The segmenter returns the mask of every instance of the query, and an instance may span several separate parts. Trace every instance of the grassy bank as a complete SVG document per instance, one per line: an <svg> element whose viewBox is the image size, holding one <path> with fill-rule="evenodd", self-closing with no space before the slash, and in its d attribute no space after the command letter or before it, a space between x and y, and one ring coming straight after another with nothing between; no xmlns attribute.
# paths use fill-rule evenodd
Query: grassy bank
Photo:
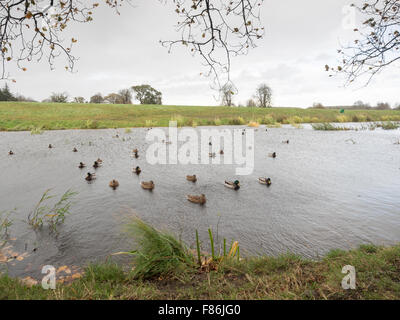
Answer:
<svg viewBox="0 0 400 320"><path fill-rule="evenodd" d="M26 130L40 132L40 130L77 129L117 128L167 126L170 120L176 120L180 126L221 125L241 125L253 122L270 125L283 124L343 122L386 121L400 121L400 110L350 110L340 115L339 110L323 109L277 108L253 108L219 107L136 105L79 104L34 103L26 102L0 102L0 131L19 131Z"/></svg>
<svg viewBox="0 0 400 320"><path fill-rule="evenodd" d="M368 245L349 251L334 250L318 261L307 260L290 254L274 257L256 257L238 260L236 255L224 254L220 256L214 251L213 258L202 255L201 268L198 262L198 250L191 250L172 236L158 231L144 224L135 227L139 232L139 250L129 253L136 257L128 271L113 263L87 266L83 277L69 284L58 284L56 290L44 290L39 285L25 286L22 281L4 276L0 276L0 299L400 299L400 245L389 247L379 247ZM345 265L354 266L356 271L356 290L344 290L341 285L344 275L341 271Z"/></svg>

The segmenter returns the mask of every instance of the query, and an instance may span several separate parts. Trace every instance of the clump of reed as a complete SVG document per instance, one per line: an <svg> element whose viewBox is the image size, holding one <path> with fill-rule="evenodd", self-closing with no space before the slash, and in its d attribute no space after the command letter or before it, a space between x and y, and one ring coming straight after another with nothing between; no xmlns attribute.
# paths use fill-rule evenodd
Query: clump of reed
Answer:
<svg viewBox="0 0 400 320"><path fill-rule="evenodd" d="M213 122L213 123L215 126L219 126L223 123L222 122L219 118L215 118Z"/></svg>
<svg viewBox="0 0 400 320"><path fill-rule="evenodd" d="M57 231L57 226L65 222L66 215L70 213L70 208L72 204L70 199L78 193L68 190L67 190L55 204L51 206L46 205L47 201L55 197L56 196L50 195L50 188L43 193L41 198L37 204L34 208L28 215L28 224L32 226L35 229L39 229L46 223L52 231Z"/></svg>
<svg viewBox="0 0 400 320"><path fill-rule="evenodd" d="M6 240L5 240L8 234L8 229L12 226L13 222L10 218L11 213L15 211L11 211L9 212L0 212L0 249L6 242Z"/></svg>
<svg viewBox="0 0 400 320"><path fill-rule="evenodd" d="M298 123L291 123L291 126L297 129L303 129L303 125Z"/></svg>
<svg viewBox="0 0 400 320"><path fill-rule="evenodd" d="M86 119L85 128L88 129L96 129L100 126L99 125L97 121L88 119L87 121Z"/></svg>
<svg viewBox="0 0 400 320"><path fill-rule="evenodd" d="M382 122L376 125L384 130L395 130L399 128L400 128L400 124L395 122Z"/></svg>
<svg viewBox="0 0 400 320"><path fill-rule="evenodd" d="M261 125L256 121L250 121L248 124L249 127L252 127L257 128Z"/></svg>
<svg viewBox="0 0 400 320"><path fill-rule="evenodd" d="M335 126L330 123L319 123L315 124L312 124L312 128L315 130L320 131L347 131L352 129L350 128L343 127L337 126Z"/></svg>
<svg viewBox="0 0 400 320"><path fill-rule="evenodd" d="M262 118L261 118L259 122L264 125L272 125L276 124L276 122L272 115L269 114L267 115Z"/></svg>
<svg viewBox="0 0 400 320"><path fill-rule="evenodd" d="M240 262L240 254L239 243L236 241L232 241L228 250L226 240L224 237L223 241L222 252L220 247L218 254L216 251L213 232L211 228L209 228L208 233L210 241L211 256L206 254L202 253L200 240L199 239L198 231L196 229L196 244L197 262L202 271L203 270L209 271L214 270L218 270L219 266L226 261L235 258Z"/></svg>
<svg viewBox="0 0 400 320"><path fill-rule="evenodd" d="M340 123L350 122L350 119L345 115L339 115L336 117L336 121Z"/></svg>
<svg viewBox="0 0 400 320"><path fill-rule="evenodd" d="M228 249L225 238L223 242L222 252L217 253L213 234L211 229L208 230L210 242L211 256L202 252L197 229L196 232L196 251L191 249L183 242L171 234L158 230L136 217L127 226L127 230L136 240L137 249L127 252L120 252L115 254L124 254L134 256L134 264L133 277L143 279L160 278L164 278L186 272L188 273L202 271L207 271L216 270L221 263L229 259L235 258L239 260L239 247L238 242L232 242Z"/></svg>
<svg viewBox="0 0 400 320"><path fill-rule="evenodd" d="M184 270L195 265L193 257L186 245L177 239L172 235L158 230L147 224L138 218L134 218L132 222L127 226L129 233L137 240L138 250L127 252L122 252L119 254L126 254L135 256L134 262L135 266L134 273L134 277L146 279L156 277L164 277Z"/></svg>
<svg viewBox="0 0 400 320"><path fill-rule="evenodd" d="M171 121L175 121L177 122L177 126L179 127L183 127L185 124L185 118L183 116L179 115L173 115L175 116L171 117Z"/></svg>
<svg viewBox="0 0 400 320"><path fill-rule="evenodd" d="M43 133L43 131L41 127L35 127L33 128L32 128L30 132L32 136L33 135L39 135Z"/></svg>
<svg viewBox="0 0 400 320"><path fill-rule="evenodd" d="M240 116L233 119L230 119L229 122L230 125L242 125L246 124L246 121Z"/></svg>

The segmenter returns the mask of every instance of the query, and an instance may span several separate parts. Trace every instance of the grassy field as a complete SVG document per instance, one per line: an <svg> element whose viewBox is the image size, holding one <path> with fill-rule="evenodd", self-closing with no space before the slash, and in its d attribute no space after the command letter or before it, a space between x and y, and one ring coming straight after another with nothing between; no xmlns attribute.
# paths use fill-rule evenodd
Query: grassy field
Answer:
<svg viewBox="0 0 400 320"><path fill-rule="evenodd" d="M176 120L179 126L224 125L243 125L252 122L269 125L309 123L344 122L385 121L400 121L400 110L350 110L340 115L339 110L323 109L277 108L267 108L208 107L186 106L130 105L86 104L72 104L13 102L0 102L0 131L27 131L40 132L40 130L115 128L144 127L167 126L170 120Z"/></svg>
<svg viewBox="0 0 400 320"><path fill-rule="evenodd" d="M139 248L132 252L136 257L129 268L123 268L110 262L98 265L89 265L81 278L68 284L58 284L55 290L44 290L38 285L28 286L18 279L12 279L5 275L0 276L0 299L218 299L253 300L270 299L400 299L400 245L389 247L378 247L371 245L364 245L357 249L349 251L333 250L322 259L317 261L307 260L288 254L277 257L257 257L241 259L236 255L212 253L213 257L202 254L201 267L198 259L200 250L192 250L172 236L154 229L144 223L139 223ZM356 271L356 289L344 290L341 285L343 277L342 268L347 265L354 266Z"/></svg>

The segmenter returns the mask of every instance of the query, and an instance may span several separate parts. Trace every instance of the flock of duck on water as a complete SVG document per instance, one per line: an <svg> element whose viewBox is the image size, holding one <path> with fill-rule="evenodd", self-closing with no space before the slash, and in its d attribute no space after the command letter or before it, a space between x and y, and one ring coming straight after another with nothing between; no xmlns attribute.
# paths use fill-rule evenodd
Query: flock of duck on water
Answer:
<svg viewBox="0 0 400 320"><path fill-rule="evenodd" d="M187 200L193 203L201 204L202 205L206 203L206 196L203 194L199 195L187 195ZM226 187L238 191L240 188L240 183L238 179L234 181L225 181L224 184ZM141 181L141 186L143 189L152 191L155 187L155 183L151 180L149 181ZM268 178L261 177L257 179L259 183L267 186L268 187L272 185L272 180ZM96 179L96 173L88 172L85 178L86 181L90 182ZM119 183L115 178L109 182L109 187L114 190L119 187ZM186 180L194 183L198 180L196 175L187 175ZM93 163L93 168L96 169L102 165L103 161L99 158ZM139 176L142 171L141 168L137 166L131 171ZM138 149L133 149L133 155L135 158L139 158ZM86 163L80 162L78 168L82 169L86 167ZM276 152L274 152L269 154L269 157L276 158L277 156ZM210 157L214 158L217 155L214 153L209 153ZM11 149L8 154L11 156L15 154ZM286 140L281 143L289 144L289 140ZM78 152L77 148L74 147L72 151L74 152ZM49 144L48 148L51 149L53 148L52 144ZM223 155L224 151L220 149L220 154ZM213 145L210 141L209 146Z"/></svg>

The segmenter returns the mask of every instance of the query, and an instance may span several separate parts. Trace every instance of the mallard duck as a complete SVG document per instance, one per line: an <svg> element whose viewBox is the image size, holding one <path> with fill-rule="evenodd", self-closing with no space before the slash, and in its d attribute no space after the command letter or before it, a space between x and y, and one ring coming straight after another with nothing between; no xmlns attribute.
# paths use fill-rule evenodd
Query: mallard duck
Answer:
<svg viewBox="0 0 400 320"><path fill-rule="evenodd" d="M239 190L240 188L240 182L237 180L233 181L235 182L225 181L224 185L229 188L236 190Z"/></svg>
<svg viewBox="0 0 400 320"><path fill-rule="evenodd" d="M260 183L265 185L269 186L273 183L272 182L270 178L260 178L258 179Z"/></svg>
<svg viewBox="0 0 400 320"><path fill-rule="evenodd" d="M138 149L133 149L133 153L138 153Z"/></svg>
<svg viewBox="0 0 400 320"><path fill-rule="evenodd" d="M134 154L135 159L136 158L140 157L139 156L137 152L135 153Z"/></svg>
<svg viewBox="0 0 400 320"><path fill-rule="evenodd" d="M11 149L8 154L10 155L14 155L14 153Z"/></svg>
<svg viewBox="0 0 400 320"><path fill-rule="evenodd" d="M82 162L80 162L78 167L81 168L81 169L86 167L86 165Z"/></svg>
<svg viewBox="0 0 400 320"><path fill-rule="evenodd" d="M286 141L282 141L282 143L287 144L289 144L289 140L284 140Z"/></svg>
<svg viewBox="0 0 400 320"><path fill-rule="evenodd" d="M270 152L269 157L276 158L277 156L276 152L272 152L274 153L271 153Z"/></svg>
<svg viewBox="0 0 400 320"><path fill-rule="evenodd" d="M187 195L187 200L193 203L201 204L202 205L206 203L206 198L204 194L199 195L201 196L189 195Z"/></svg>
<svg viewBox="0 0 400 320"><path fill-rule="evenodd" d="M95 178L96 180L96 177L94 173L93 174L89 172L88 171L86 178L85 176L85 180L90 181L94 180Z"/></svg>
<svg viewBox="0 0 400 320"><path fill-rule="evenodd" d="M119 182L117 180L113 179L114 180L110 181L109 186L115 190L119 185Z"/></svg>
<svg viewBox="0 0 400 320"><path fill-rule="evenodd" d="M132 170L134 174L135 173L139 175L141 172L141 170L139 166L138 166Z"/></svg>
<svg viewBox="0 0 400 320"><path fill-rule="evenodd" d="M96 160L93 165L93 168L97 168L101 166L100 165Z"/></svg>
<svg viewBox="0 0 400 320"><path fill-rule="evenodd" d="M154 182L152 181L146 182L142 181L141 183L141 187L144 189L149 190L153 190L155 186Z"/></svg>
<svg viewBox="0 0 400 320"><path fill-rule="evenodd" d="M186 178L188 181L195 182L197 181L197 179L196 175L192 175L191 177L191 175L187 175Z"/></svg>
<svg viewBox="0 0 400 320"><path fill-rule="evenodd" d="M73 152L78 152L77 148L75 146L73 149Z"/></svg>
<svg viewBox="0 0 400 320"><path fill-rule="evenodd" d="M52 144L49 144L48 147L49 149L53 148Z"/></svg>
<svg viewBox="0 0 400 320"><path fill-rule="evenodd" d="M99 157L96 161L101 164L103 162Z"/></svg>

